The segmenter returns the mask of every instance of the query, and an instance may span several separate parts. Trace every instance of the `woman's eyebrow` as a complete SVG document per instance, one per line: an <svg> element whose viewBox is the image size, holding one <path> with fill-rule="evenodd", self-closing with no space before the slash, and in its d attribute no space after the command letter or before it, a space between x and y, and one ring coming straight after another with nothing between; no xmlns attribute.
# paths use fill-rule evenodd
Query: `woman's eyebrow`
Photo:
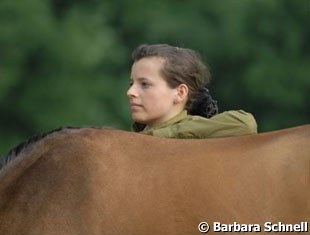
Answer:
<svg viewBox="0 0 310 235"><path fill-rule="evenodd" d="M139 77L135 79L134 79L130 77L129 79L130 81L134 81L135 80L140 82L143 81L149 81L149 79L144 77Z"/></svg>

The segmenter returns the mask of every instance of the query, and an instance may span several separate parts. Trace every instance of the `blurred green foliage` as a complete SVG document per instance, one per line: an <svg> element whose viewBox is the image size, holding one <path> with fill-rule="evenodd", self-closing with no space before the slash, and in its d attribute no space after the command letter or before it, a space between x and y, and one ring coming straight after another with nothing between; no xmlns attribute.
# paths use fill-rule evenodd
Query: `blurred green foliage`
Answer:
<svg viewBox="0 0 310 235"><path fill-rule="evenodd" d="M295 126L310 123L310 85L309 40L310 30L309 26L310 4L308 0L222 0L166 1L162 0L147 2L140 0L32 0L17 1L0 0L0 155L5 153L12 147L33 134L47 131L62 126L109 126L129 130L131 121L126 94L131 63L130 55L132 50L141 43L168 43L179 46L188 47L199 51L210 66L213 77L210 86L213 97L219 101L220 110L243 109L253 113L257 120L260 132Z"/></svg>

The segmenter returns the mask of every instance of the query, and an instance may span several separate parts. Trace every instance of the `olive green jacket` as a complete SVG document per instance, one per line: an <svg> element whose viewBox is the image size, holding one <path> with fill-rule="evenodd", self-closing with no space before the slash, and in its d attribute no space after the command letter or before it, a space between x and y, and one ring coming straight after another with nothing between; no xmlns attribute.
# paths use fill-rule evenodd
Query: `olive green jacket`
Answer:
<svg viewBox="0 0 310 235"><path fill-rule="evenodd" d="M147 127L143 129L137 125L133 125L133 130L144 134L161 137L172 138L180 138L184 139L195 138L209 138L224 137L246 135L253 134L257 134L257 125L253 115L242 110L227 111L216 115L208 119L200 116L196 116L188 115L187 111L183 111L179 114L173 118L166 122L151 128Z"/></svg>

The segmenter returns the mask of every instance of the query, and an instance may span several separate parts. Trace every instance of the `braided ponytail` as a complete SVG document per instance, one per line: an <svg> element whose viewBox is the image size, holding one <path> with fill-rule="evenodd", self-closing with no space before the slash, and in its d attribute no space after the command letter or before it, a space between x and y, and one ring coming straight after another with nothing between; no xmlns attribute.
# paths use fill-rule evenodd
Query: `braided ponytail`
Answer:
<svg viewBox="0 0 310 235"><path fill-rule="evenodd" d="M189 105L188 110L189 114L194 115L202 116L203 117L210 118L218 113L218 108L217 101L212 99L211 95L210 95L209 91L205 86L198 91L197 95L191 104Z"/></svg>

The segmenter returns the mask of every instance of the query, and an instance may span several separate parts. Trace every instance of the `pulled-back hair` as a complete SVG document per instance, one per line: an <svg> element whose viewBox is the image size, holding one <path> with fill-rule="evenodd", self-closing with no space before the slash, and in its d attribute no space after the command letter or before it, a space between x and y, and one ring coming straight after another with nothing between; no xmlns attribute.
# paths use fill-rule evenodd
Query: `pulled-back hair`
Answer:
<svg viewBox="0 0 310 235"><path fill-rule="evenodd" d="M202 62L201 56L193 50L186 48L175 47L167 44L155 44L151 45L143 44L135 49L132 54L132 58L135 62L146 57L159 57L164 59L164 63L160 73L166 80L169 87L174 88L181 84L187 84L189 91L188 96L188 100L185 107L189 114L203 116L208 118L218 113L217 102L213 100L208 91L207 86L209 84L211 75L208 66Z"/></svg>

